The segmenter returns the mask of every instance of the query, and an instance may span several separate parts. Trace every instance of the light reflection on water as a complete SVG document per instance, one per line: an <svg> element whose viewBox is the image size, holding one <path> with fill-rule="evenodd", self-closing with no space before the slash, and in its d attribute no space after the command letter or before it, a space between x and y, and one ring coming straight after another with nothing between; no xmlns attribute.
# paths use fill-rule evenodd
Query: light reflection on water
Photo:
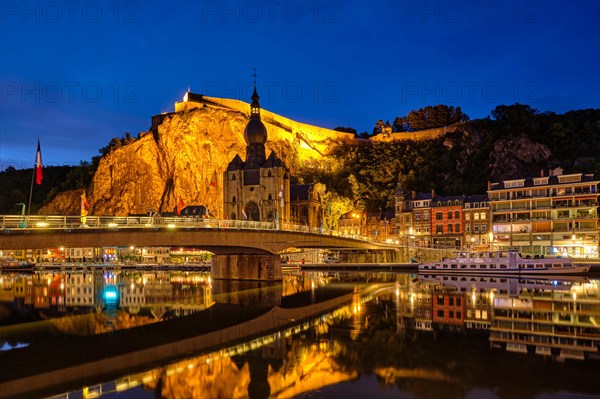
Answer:
<svg viewBox="0 0 600 399"><path fill-rule="evenodd" d="M377 397L393 392L406 397L471 397L478 392L489 397L530 397L571 393L593 395L600 393L600 384L594 376L599 366L598 353L600 346L600 281L583 278L536 280L502 278L419 276L388 273L299 273L286 275L283 284L245 284L209 281L205 273L162 273L91 275L92 292L80 290L80 298L93 298L92 303L74 305L66 293L59 300L50 286L77 294L77 280L88 285L91 276L57 275L2 276L2 323L7 320L42 319L65 334L92 334L149 323L204 310L216 302L280 305L298 298L313 303L319 287L355 287L351 303L335 311L251 340L223 347L219 350L71 392L71 398L80 395L126 398L149 394L153 397L245 398L274 397L279 398L364 397L365 389ZM100 294L107 283L118 287L118 305L112 308ZM18 287L29 287L33 293L47 293L48 298L26 297ZM78 323L71 321L83 315L87 321ZM19 319L4 309L16 309ZM58 320L72 320L61 324Z"/></svg>

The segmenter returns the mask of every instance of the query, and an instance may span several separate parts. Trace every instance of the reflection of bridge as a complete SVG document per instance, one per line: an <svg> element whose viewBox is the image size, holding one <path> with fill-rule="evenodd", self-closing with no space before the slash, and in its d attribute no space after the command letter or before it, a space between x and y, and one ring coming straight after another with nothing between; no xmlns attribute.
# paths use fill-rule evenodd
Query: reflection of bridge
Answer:
<svg viewBox="0 0 600 399"><path fill-rule="evenodd" d="M0 217L0 249L42 249L58 247L75 247L136 246L197 247L218 254L246 254L251 255L266 254L276 254L288 248L337 248L360 249L390 249L390 246L358 239L339 236L335 232L296 224L264 222L206 219L194 217L153 217L87 216L84 225L78 216L21 216L9 215Z"/></svg>
<svg viewBox="0 0 600 399"><path fill-rule="evenodd" d="M225 305L221 309L218 304L209 312L171 321L149 326L141 332L136 329L116 332L109 336L93 336L94 345L102 354L90 349L86 342L76 342L68 345L70 357L78 357L75 367L58 352L67 351L62 346L46 345L48 358L56 358L61 360L38 365L39 353L33 353L36 348L24 348L22 353L31 352L31 361L37 363L33 366L24 362L24 357L15 352L7 352L3 358L4 365L14 364L10 371L0 376L0 397L20 396L58 385L66 385L78 381L87 381L142 368L146 365L159 363L211 349L222 348L208 357L241 355L272 342L278 337L285 337L303 330L313 323L323 321L323 316L311 321L315 316L330 312L335 316L342 312L339 308L347 304L356 305L370 299L377 290L391 289L391 284L383 284L370 287L360 294L348 293L325 301L296 308L275 307L270 309ZM165 337L170 337L171 342L165 342ZM224 317L219 315L223 311L227 312ZM41 370L49 366L55 369Z"/></svg>

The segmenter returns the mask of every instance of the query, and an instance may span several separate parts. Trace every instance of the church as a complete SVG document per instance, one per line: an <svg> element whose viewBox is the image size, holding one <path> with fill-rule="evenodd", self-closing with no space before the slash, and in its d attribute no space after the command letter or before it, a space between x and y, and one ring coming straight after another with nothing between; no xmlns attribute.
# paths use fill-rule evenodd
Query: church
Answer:
<svg viewBox="0 0 600 399"><path fill-rule="evenodd" d="M245 162L238 154L234 157L223 174L224 217L231 220L241 220L262 221L282 223L290 221L290 174L288 168L280 158L272 151L267 158L265 145L268 137L266 127L261 120L259 98L256 88L256 82L254 82L254 90L251 97L250 114L250 119L245 128L244 137L247 144Z"/></svg>

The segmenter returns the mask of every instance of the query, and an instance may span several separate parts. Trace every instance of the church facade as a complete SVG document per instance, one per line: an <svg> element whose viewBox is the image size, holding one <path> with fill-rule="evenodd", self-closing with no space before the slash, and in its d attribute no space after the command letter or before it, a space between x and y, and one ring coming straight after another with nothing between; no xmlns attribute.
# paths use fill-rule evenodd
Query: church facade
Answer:
<svg viewBox="0 0 600 399"><path fill-rule="evenodd" d="M245 128L244 135L247 144L245 161L237 154L229 164L223 175L223 181L224 215L226 219L277 222L288 222L290 215L290 174L288 168L280 158L272 151L267 158L266 153L267 129L261 119L259 100L255 83L250 110L250 119Z"/></svg>

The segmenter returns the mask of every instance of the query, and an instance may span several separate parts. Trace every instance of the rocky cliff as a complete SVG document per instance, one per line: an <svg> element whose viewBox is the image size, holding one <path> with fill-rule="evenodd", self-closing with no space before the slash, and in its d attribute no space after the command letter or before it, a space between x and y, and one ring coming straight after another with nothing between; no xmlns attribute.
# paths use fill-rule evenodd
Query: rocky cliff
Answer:
<svg viewBox="0 0 600 399"><path fill-rule="evenodd" d="M146 213L150 210L157 211L173 211L181 199L187 205L206 205L213 215L220 216L222 211L222 174L233 157L238 154L245 159L244 129L248 121L249 104L235 100L202 97L202 101L184 101L176 104L176 112L154 116L151 131L141 133L137 140L115 149L101 159L92 184L86 191L90 207L89 215L122 215ZM334 143L354 139L353 135L296 122L263 109L261 114L268 131L267 154L273 151L288 164L293 171L306 161L312 159L323 160ZM79 214L78 193L70 192L61 194L40 210L40 214ZM216 186L210 184L216 178Z"/></svg>

